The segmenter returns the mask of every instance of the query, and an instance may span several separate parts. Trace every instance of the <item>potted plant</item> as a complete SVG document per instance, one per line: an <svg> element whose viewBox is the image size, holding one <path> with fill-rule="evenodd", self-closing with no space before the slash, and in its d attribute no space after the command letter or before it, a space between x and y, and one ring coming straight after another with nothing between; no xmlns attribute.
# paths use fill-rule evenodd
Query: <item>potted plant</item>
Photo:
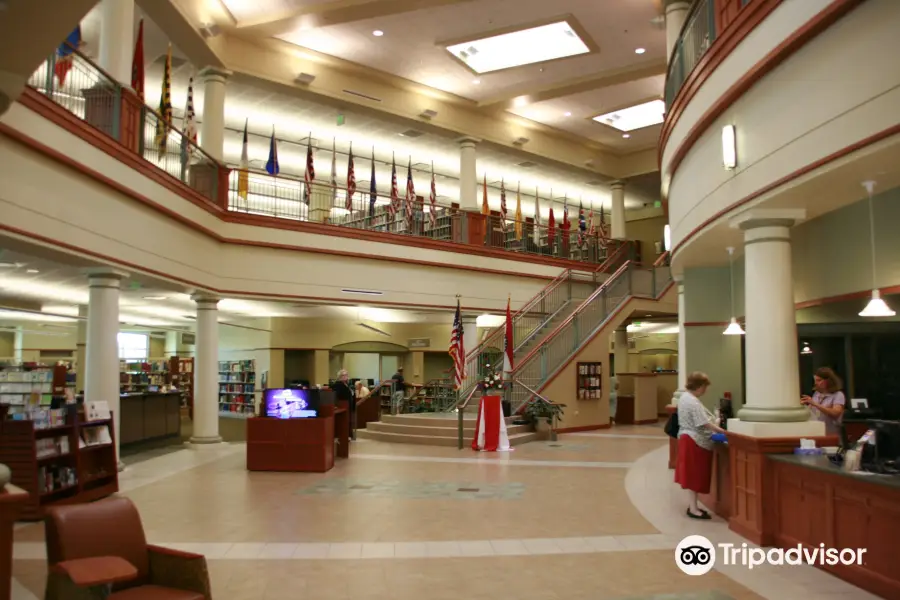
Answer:
<svg viewBox="0 0 900 600"><path fill-rule="evenodd" d="M549 438L554 441L556 437L554 424L558 421L561 421L565 406L564 404L558 404L550 402L543 398L537 397L533 397L525 406L523 413L526 419L535 425L535 429L542 439Z"/></svg>

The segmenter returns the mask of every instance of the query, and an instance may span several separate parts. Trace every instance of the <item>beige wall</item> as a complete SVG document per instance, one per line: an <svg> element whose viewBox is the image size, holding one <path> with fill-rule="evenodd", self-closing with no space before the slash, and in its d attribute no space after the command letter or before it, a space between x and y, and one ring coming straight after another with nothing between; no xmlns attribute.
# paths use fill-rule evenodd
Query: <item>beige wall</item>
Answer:
<svg viewBox="0 0 900 600"><path fill-rule="evenodd" d="M0 357L5 358L10 358L14 356L14 350L15 334L11 332L4 332L0 332Z"/></svg>
<svg viewBox="0 0 900 600"><path fill-rule="evenodd" d="M657 255L655 251L655 242L662 242L664 237L664 228L668 219L664 216L657 216L655 217L627 221L626 228L627 238L634 240L638 240L641 244L641 254L643 262L652 264L656 259Z"/></svg>
<svg viewBox="0 0 900 600"><path fill-rule="evenodd" d="M375 342L388 343L406 347L410 338L430 338L431 347L442 348L447 346L451 330L451 324L407 323L368 323L390 334L390 338L356 325L352 320L307 319L287 318L271 318L272 336L271 343L272 347L303 349L321 349L330 350L335 346L357 342Z"/></svg>

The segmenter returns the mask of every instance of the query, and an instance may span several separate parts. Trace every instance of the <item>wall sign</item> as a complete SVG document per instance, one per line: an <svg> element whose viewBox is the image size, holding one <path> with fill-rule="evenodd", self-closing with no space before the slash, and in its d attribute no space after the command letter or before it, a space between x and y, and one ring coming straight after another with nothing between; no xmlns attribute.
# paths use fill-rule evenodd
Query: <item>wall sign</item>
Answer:
<svg viewBox="0 0 900 600"><path fill-rule="evenodd" d="M412 349L415 348L430 348L430 338L416 338L414 339L408 339L408 348Z"/></svg>
<svg viewBox="0 0 900 600"><path fill-rule="evenodd" d="M196 341L196 337L194 333L181 333L181 345L195 345Z"/></svg>

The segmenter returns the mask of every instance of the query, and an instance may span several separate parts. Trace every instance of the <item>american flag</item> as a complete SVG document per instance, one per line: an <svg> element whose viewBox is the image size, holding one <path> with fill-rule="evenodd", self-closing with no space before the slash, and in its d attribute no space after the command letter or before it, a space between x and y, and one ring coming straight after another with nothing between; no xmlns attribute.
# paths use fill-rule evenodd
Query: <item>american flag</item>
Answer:
<svg viewBox="0 0 900 600"><path fill-rule="evenodd" d="M311 188L312 184L315 179L315 173L313 153L311 145L312 140L311 131L308 140L308 145L306 165L304 176L304 180L305 184L304 188L305 202L308 207L310 205L311 195Z"/></svg>
<svg viewBox="0 0 900 600"><path fill-rule="evenodd" d="M432 167L429 202L430 206L429 218L431 230L434 230L436 225L436 209L437 211L436 200L437 196L434 169L432 160Z"/></svg>
<svg viewBox="0 0 900 600"><path fill-rule="evenodd" d="M588 218L588 235L591 239L595 236L596 232L595 224L594 223L594 219L593 206L591 206Z"/></svg>
<svg viewBox="0 0 900 600"><path fill-rule="evenodd" d="M466 377L466 355L464 343L464 334L459 299L457 299L457 307L450 339L449 352L454 364L454 383L455 389L460 389Z"/></svg>
<svg viewBox="0 0 900 600"><path fill-rule="evenodd" d="M369 215L369 217L374 217L375 213L375 208L377 196L376 174L375 167L374 147L373 145L372 152L370 183Z"/></svg>
<svg viewBox="0 0 900 600"><path fill-rule="evenodd" d="M411 170L411 157L408 164L408 169L405 204L407 233L412 234L413 232L413 226L414 204L416 200L416 195L413 178Z"/></svg>
<svg viewBox="0 0 900 600"><path fill-rule="evenodd" d="M356 192L357 188L355 173L354 160L352 150L352 143L350 149L349 156L347 180L347 194L345 207L348 211L352 211L352 204L353 196Z"/></svg>
<svg viewBox="0 0 900 600"><path fill-rule="evenodd" d="M605 217L602 205L601 204L600 213L600 221L597 233L600 240L601 244L605 244L607 242L609 233L608 227L605 221Z"/></svg>
<svg viewBox="0 0 900 600"><path fill-rule="evenodd" d="M392 174L390 199L389 210L392 220L395 219L400 207L400 201L397 180L395 159L392 158Z"/></svg>
<svg viewBox="0 0 900 600"><path fill-rule="evenodd" d="M506 200L505 183L503 179L501 179L501 194L500 215L500 219L501 231L505 233L507 230L507 207Z"/></svg>
<svg viewBox="0 0 900 600"><path fill-rule="evenodd" d="M579 225L578 242L579 246L584 246L586 241L585 232L586 234L587 227L583 205L582 201L580 199L579 204Z"/></svg>

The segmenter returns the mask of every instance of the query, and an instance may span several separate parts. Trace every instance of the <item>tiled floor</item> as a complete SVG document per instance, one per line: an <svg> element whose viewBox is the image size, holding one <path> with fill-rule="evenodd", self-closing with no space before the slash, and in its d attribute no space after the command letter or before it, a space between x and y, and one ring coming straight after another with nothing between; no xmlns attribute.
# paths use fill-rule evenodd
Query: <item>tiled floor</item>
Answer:
<svg viewBox="0 0 900 600"><path fill-rule="evenodd" d="M322 599L467 600L506 598L521 600L743 600L770 598L781 600L814 596L794 592L814 589L816 598L869 598L856 590L816 570L734 572L717 570L702 577L687 577L675 567L673 549L688 530L712 537L729 535L723 524L705 523L702 532L680 514L684 504L665 467L666 437L655 427L617 427L613 432L565 435L556 443L532 443L503 454L485 454L453 449L362 441L354 445L352 458L326 474L247 473L242 444L194 447L132 460L121 478L123 493L138 504L150 542L207 555L216 600ZM14 600L31 600L42 595L46 569L42 525L20 526L15 535Z"/></svg>

